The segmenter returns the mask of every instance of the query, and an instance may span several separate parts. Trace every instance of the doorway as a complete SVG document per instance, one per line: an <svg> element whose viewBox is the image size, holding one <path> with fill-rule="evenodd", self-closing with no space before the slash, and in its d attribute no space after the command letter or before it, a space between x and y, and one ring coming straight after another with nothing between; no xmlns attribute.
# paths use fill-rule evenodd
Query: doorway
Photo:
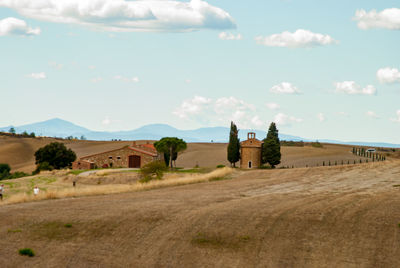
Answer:
<svg viewBox="0 0 400 268"><path fill-rule="evenodd" d="M140 168L141 166L141 157L136 155L132 155L130 156L129 157L129 168Z"/></svg>

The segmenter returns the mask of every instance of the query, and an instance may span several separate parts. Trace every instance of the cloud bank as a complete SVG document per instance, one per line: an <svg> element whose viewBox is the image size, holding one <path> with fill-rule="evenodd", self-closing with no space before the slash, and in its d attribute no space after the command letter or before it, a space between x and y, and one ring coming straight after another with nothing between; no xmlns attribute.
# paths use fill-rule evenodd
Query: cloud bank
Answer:
<svg viewBox="0 0 400 268"><path fill-rule="evenodd" d="M86 26L99 30L118 32L141 31L192 31L202 29L230 29L236 27L234 20L229 13L202 0L192 0L188 2L165 0L139 0L135 1L121 0L0 0L0 7L7 7L15 10L20 14L26 17L49 22L75 24Z"/></svg>
<svg viewBox="0 0 400 268"><path fill-rule="evenodd" d="M41 32L40 28L33 28L29 27L25 21L16 18L10 17L3 19L0 20L0 36L14 35L25 36L30 36L39 35Z"/></svg>
<svg viewBox="0 0 400 268"><path fill-rule="evenodd" d="M385 9L380 12L375 11L377 10L372 10L368 12L363 9L357 10L355 15L354 20L358 21L358 27L365 30L375 28L380 28L394 30L400 30L400 8L391 8Z"/></svg>
<svg viewBox="0 0 400 268"><path fill-rule="evenodd" d="M280 47L301 48L310 47L323 46L338 43L330 36L312 32L308 30L300 29L293 33L286 31L280 34L274 34L266 37L260 36L256 37L255 39L258 44L271 47Z"/></svg>

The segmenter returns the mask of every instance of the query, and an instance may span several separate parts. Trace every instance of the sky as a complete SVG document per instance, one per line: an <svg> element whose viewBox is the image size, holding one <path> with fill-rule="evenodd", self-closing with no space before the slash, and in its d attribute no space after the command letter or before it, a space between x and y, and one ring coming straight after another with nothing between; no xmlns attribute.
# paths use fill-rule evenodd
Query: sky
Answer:
<svg viewBox="0 0 400 268"><path fill-rule="evenodd" d="M93 130L113 131L134 129L147 124L162 123L181 129L191 129L213 126L229 126L232 120L241 128L267 130L270 122L276 122L280 132L312 139L331 139L354 141L400 143L400 6L399 1L337 0L250 0L244 1L210 0L175 1L165 0L0 0L0 126L27 124L58 117Z"/></svg>

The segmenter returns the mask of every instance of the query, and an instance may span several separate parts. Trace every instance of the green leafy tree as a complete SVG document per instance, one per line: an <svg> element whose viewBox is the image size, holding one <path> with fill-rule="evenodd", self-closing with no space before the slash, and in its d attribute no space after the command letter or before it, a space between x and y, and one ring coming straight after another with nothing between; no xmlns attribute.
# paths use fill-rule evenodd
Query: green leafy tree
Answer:
<svg viewBox="0 0 400 268"><path fill-rule="evenodd" d="M228 160L231 164L231 166L235 167L236 163L240 160L240 140L238 137L238 132L239 132L236 125L232 122L231 123L230 134L229 139L229 143L227 149L227 158Z"/></svg>
<svg viewBox="0 0 400 268"><path fill-rule="evenodd" d="M172 169L173 167L173 161L177 160L178 154L179 152L183 151L187 148L187 144L184 140L174 137L164 137L159 141L154 143L154 145L158 152L159 152L164 154L164 158L167 156L169 159L168 164Z"/></svg>
<svg viewBox="0 0 400 268"><path fill-rule="evenodd" d="M278 130L275 123L273 121L270 126L268 131L267 136L264 140L263 146L262 149L262 162L263 164L268 163L273 168L275 168L275 166L280 164L281 157L280 146L280 142L278 134Z"/></svg>
<svg viewBox="0 0 400 268"><path fill-rule="evenodd" d="M10 175L11 168L10 167L8 164L4 164L0 163L0 180L8 178Z"/></svg>
<svg viewBox="0 0 400 268"><path fill-rule="evenodd" d="M71 149L67 149L65 145L62 143L57 142L53 142L41 148L37 151L35 153L36 164L39 166L50 166L55 169L59 169L71 166L72 162L76 160L76 155Z"/></svg>
<svg viewBox="0 0 400 268"><path fill-rule="evenodd" d="M9 133L14 134L16 134L16 131L14 127L12 127L9 129Z"/></svg>

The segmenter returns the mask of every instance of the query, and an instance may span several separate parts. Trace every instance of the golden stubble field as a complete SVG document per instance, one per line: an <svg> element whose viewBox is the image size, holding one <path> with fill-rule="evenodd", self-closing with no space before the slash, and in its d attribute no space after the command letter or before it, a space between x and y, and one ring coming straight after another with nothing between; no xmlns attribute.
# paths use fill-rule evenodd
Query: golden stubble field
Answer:
<svg viewBox="0 0 400 268"><path fill-rule="evenodd" d="M74 197L0 206L0 262L3 267L400 267L400 261L400 160L390 160L385 162L346 166L244 171L235 171L229 175L230 179L183 185L174 185L142 191L86 197ZM32 258L19 256L17 250L25 247L32 248L37 255Z"/></svg>

